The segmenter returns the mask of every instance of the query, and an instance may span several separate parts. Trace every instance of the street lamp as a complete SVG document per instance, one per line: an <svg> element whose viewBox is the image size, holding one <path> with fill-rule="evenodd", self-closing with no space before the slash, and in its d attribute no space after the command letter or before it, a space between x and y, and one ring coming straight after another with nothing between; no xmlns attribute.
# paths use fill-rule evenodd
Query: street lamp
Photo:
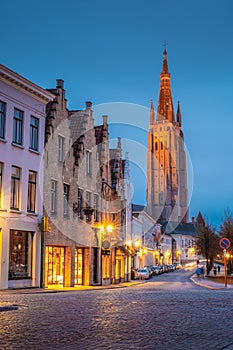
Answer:
<svg viewBox="0 0 233 350"><path fill-rule="evenodd" d="M157 264L159 264L160 260L160 251L157 249L155 252L156 261L154 262Z"/></svg>
<svg viewBox="0 0 233 350"><path fill-rule="evenodd" d="M108 224L106 228L106 229L108 233L112 233L113 230L113 226L110 224Z"/></svg>
<svg viewBox="0 0 233 350"><path fill-rule="evenodd" d="M139 249L140 245L140 241L138 240L137 239L134 243L135 248L138 249Z"/></svg>
<svg viewBox="0 0 233 350"><path fill-rule="evenodd" d="M102 286L103 279L110 279L110 258L109 260L111 253L110 249L111 243L111 237L108 236L113 232L113 227L111 224L107 224L105 223L99 227L99 277L100 283Z"/></svg>

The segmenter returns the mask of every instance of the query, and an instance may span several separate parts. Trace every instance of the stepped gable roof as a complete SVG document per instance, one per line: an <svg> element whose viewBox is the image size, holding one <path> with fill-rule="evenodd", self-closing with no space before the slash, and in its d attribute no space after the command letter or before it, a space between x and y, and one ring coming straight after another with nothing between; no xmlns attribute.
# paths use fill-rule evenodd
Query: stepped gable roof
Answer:
<svg viewBox="0 0 233 350"><path fill-rule="evenodd" d="M105 126L101 125L97 125L99 126L95 126L94 129L95 129L95 133L96 141L97 145L103 142L103 127Z"/></svg>
<svg viewBox="0 0 233 350"><path fill-rule="evenodd" d="M162 229L165 230L166 233L175 234L194 236L196 237L198 236L198 232L194 224L192 223L186 223L168 222L163 225L162 224Z"/></svg>
<svg viewBox="0 0 233 350"><path fill-rule="evenodd" d="M73 140L73 142L77 141L80 137L80 136L84 135L85 132L86 122L84 119L84 111L78 110L74 110L76 111L69 111L69 116L70 128L71 136Z"/></svg>

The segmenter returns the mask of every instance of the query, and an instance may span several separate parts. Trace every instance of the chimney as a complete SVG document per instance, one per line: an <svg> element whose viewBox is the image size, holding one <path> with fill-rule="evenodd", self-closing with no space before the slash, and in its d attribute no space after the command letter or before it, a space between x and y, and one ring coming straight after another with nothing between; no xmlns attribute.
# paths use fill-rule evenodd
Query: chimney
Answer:
<svg viewBox="0 0 233 350"><path fill-rule="evenodd" d="M103 121L103 125L107 125L108 123L108 116L107 115L103 115L102 117Z"/></svg>
<svg viewBox="0 0 233 350"><path fill-rule="evenodd" d="M64 80L60 79L57 79L57 88L61 88L64 89Z"/></svg>
<svg viewBox="0 0 233 350"><path fill-rule="evenodd" d="M92 107L92 102L90 101L86 101L86 109L91 109Z"/></svg>

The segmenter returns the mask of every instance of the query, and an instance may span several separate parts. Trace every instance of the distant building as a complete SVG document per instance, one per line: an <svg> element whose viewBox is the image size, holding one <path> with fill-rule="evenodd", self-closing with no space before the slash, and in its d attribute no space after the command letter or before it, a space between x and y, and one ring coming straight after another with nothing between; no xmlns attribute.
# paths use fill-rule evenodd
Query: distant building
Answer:
<svg viewBox="0 0 233 350"><path fill-rule="evenodd" d="M146 211L146 207L142 205L134 204L132 206L132 245L136 253L134 254L133 267L136 268L142 267L144 266L155 265L155 250L156 244L153 234L153 228L156 222Z"/></svg>
<svg viewBox="0 0 233 350"><path fill-rule="evenodd" d="M148 134L147 171L147 191L146 195L147 203L147 210L155 220L166 221L186 222L188 218L188 201L186 165L186 157L184 143L184 137L182 129L182 124L180 106L178 101L176 119L174 113L171 89L170 84L170 74L168 70L167 53L164 49L162 71L160 75L160 88L156 119L154 117L154 104L151 100L150 111L150 128Z"/></svg>
<svg viewBox="0 0 233 350"><path fill-rule="evenodd" d="M162 227L162 231L164 234L168 234L173 238L172 255L172 260L177 262L183 264L193 261L195 261L201 258L198 254L196 243L198 236L198 226L202 217L199 212L196 222L192 217L192 222L186 223L169 222L164 224Z"/></svg>
<svg viewBox="0 0 233 350"><path fill-rule="evenodd" d="M41 169L44 145L44 134L47 103L53 99L54 95L0 64L0 289L28 287L39 287L41 279L41 221L43 213L43 192L40 185L41 179Z"/></svg>

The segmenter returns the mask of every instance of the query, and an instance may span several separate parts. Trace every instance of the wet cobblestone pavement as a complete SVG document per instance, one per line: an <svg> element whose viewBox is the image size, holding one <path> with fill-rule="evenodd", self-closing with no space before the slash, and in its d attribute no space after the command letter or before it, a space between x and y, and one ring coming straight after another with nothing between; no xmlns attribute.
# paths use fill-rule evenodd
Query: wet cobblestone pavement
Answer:
<svg viewBox="0 0 233 350"><path fill-rule="evenodd" d="M154 277L145 283L125 288L121 288L98 290L90 290L70 291L59 293L0 293L0 305L16 305L14 310L0 312L0 349L18 349L22 350L33 349L41 350L48 349L69 349L73 350L94 349L128 349L189 350L193 349L198 350L233 350L232 318L233 314L233 289L225 290L212 290L201 288L190 281L191 272L182 270Z"/></svg>

